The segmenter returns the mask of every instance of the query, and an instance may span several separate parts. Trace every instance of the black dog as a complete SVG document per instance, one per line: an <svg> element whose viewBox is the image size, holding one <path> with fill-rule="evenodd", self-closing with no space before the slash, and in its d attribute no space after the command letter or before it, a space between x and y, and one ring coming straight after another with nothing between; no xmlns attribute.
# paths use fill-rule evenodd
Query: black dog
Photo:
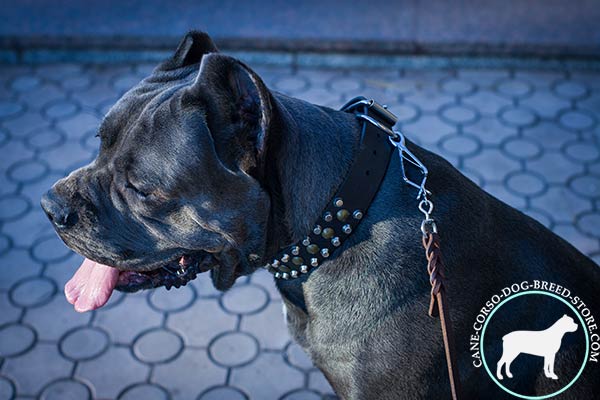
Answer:
<svg viewBox="0 0 600 400"><path fill-rule="evenodd" d="M211 39L203 33L190 33L182 40L174 56L121 98L107 115L100 128L101 147L98 159L56 183L42 200L42 205L65 244L89 259L67 292L82 311L102 306L114 288L131 291L163 285L178 286L209 268L215 287L226 291L239 276L250 274L270 260L280 249L305 237L349 170L360 139L360 122L352 114L321 107L268 90L258 76L240 61L218 53ZM285 298L290 332L324 373L342 399L438 398L448 396L444 351L437 321L427 316L430 287L425 271L425 259L419 235L422 216L416 208L415 190L402 181L398 157L393 157L381 187L361 223L339 250L308 277L302 286L306 312ZM600 271L591 260L535 221L484 192L443 159L407 141L407 146L429 167L435 212L450 280L448 290L464 394L469 398L506 397L505 393L486 376L484 370L473 368L469 340L475 318L490 296L514 282L537 279L556 282L578 293L592 311L600 311L597 293ZM592 398L600 392L600 382L589 367L563 397ZM545 390L550 383L539 379L539 368L528 371L531 390ZM562 352L566 364L580 362L566 349ZM531 310L531 320L542 319L541 313ZM81 289L92 284L99 295ZM188 265L198 266L192 271L185 270Z"/></svg>

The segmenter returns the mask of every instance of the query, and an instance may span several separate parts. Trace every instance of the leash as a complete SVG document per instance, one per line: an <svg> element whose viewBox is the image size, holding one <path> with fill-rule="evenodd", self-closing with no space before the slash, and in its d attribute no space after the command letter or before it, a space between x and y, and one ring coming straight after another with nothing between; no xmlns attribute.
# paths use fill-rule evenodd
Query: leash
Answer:
<svg viewBox="0 0 600 400"><path fill-rule="evenodd" d="M311 232L302 241L287 247L278 253L275 259L264 267L276 277L277 287L296 305L307 312L301 285L307 279L308 275L336 250L357 226L366 212L382 181L388 166L390 157L394 150L398 149L403 180L409 185L417 189L418 208L424 215L421 225L422 241L427 261L427 270L431 287L431 298L428 312L431 317L439 317L443 339L452 399L456 400L460 398L460 381L455 352L454 338L446 295L444 268L440 246L440 239L435 221L431 216L433 204L429 197L431 193L426 187L428 171L425 165L407 148L403 134L393 128L398 118L388 110L386 106L360 96L352 99L342 107L340 111L353 112L357 118L364 121L358 155L345 180L325 209ZM407 178L405 161L418 169L422 176L419 183ZM385 133L391 146L387 145L381 131Z"/></svg>

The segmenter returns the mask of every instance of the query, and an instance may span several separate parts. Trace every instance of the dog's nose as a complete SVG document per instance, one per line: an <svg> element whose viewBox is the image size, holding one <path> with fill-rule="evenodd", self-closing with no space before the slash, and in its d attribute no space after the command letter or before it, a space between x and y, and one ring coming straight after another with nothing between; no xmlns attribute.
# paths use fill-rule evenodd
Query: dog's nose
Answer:
<svg viewBox="0 0 600 400"><path fill-rule="evenodd" d="M71 227L76 223L78 218L76 213L73 212L56 193L52 188L47 193L42 196L41 201L41 206L49 219L57 229L65 229Z"/></svg>

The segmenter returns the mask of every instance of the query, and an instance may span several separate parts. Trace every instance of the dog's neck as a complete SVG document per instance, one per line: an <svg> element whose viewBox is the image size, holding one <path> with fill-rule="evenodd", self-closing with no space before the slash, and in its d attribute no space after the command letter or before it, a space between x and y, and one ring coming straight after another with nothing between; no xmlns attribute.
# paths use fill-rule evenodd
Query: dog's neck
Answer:
<svg viewBox="0 0 600 400"><path fill-rule="evenodd" d="M272 221L275 233L268 253L302 239L312 228L324 206L332 197L343 181L352 163L359 142L360 126L354 115L315 105L279 94L274 92L273 97L274 119L269 131L270 141L267 156L270 160L270 165L276 169L279 189L271 188L271 196L273 203L273 218L280 219ZM278 208L281 215L277 215Z"/></svg>

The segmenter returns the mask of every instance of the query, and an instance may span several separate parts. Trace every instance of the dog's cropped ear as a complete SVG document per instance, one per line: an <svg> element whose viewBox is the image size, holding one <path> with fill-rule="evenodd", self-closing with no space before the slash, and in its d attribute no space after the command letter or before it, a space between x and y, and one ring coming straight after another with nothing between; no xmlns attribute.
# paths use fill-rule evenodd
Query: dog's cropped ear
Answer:
<svg viewBox="0 0 600 400"><path fill-rule="evenodd" d="M190 31L181 40L173 56L164 62L159 67L160 70L170 70L180 68L199 63L205 54L218 52L218 49L207 33L196 31Z"/></svg>
<svg viewBox="0 0 600 400"><path fill-rule="evenodd" d="M242 169L248 172L255 167L260 167L264 160L269 122L271 118L271 104L269 92L259 76L243 63L231 57L216 53L207 55L202 60L199 73L192 89L198 97L203 99L206 107L206 118L218 148L237 148L238 153L235 160ZM240 148L243 154L239 154Z"/></svg>

